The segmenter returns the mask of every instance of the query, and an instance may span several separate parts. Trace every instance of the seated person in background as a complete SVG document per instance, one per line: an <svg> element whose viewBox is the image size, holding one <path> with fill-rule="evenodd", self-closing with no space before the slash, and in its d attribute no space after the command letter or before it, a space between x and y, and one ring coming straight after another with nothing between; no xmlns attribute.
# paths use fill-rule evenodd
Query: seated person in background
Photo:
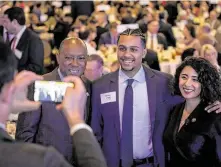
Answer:
<svg viewBox="0 0 221 167"><path fill-rule="evenodd" d="M95 27L86 27L86 29L81 31L79 31L79 38L83 40L85 42L87 49L89 57L92 54L97 54L96 47L96 42L95 44L94 40L96 37L96 32L97 32Z"/></svg>
<svg viewBox="0 0 221 167"><path fill-rule="evenodd" d="M205 34L208 35L212 34L211 33L211 28L210 24L206 23L203 23L205 24L201 25L197 28L196 37L199 41L201 37L201 36Z"/></svg>
<svg viewBox="0 0 221 167"><path fill-rule="evenodd" d="M210 34L204 34L202 35L201 35L199 39L201 46L206 45L204 44L209 44L215 47L218 53L218 62L220 66L221 64L221 55L220 50L219 48L221 47L219 42L214 38L216 37L214 37Z"/></svg>
<svg viewBox="0 0 221 167"><path fill-rule="evenodd" d="M200 52L200 56L208 61L217 69L221 76L221 69L218 63L218 54L216 50L212 45L206 44L204 45L203 45Z"/></svg>
<svg viewBox="0 0 221 167"><path fill-rule="evenodd" d="M138 20L137 23L138 24L140 29L141 29L142 33L146 33L147 31L147 25L149 21L153 20L155 16L154 13L155 12L150 12L144 11L143 14L142 19Z"/></svg>
<svg viewBox="0 0 221 167"><path fill-rule="evenodd" d="M171 114L163 135L163 140L166 153L166 157L168 157L168 167L216 167L220 166L221 162L221 114L209 113L205 111L205 107L209 104L221 100L221 92L220 77L217 71L206 59L192 57L187 59L177 68L173 84L174 94L182 96L186 101L176 105L171 111Z"/></svg>
<svg viewBox="0 0 221 167"><path fill-rule="evenodd" d="M214 10L212 10L211 12L210 10L209 17L206 21L211 25L211 28L217 30L215 29L219 28L220 25L221 27L221 23L219 19L218 21L218 13Z"/></svg>
<svg viewBox="0 0 221 167"><path fill-rule="evenodd" d="M113 23L110 23L109 31L102 34L99 40L99 47L102 45L117 45L118 35L117 28L118 24L115 22L111 22Z"/></svg>
<svg viewBox="0 0 221 167"><path fill-rule="evenodd" d="M196 39L196 35L195 28L193 24L188 24L184 27L184 31L183 31L185 38L184 43L186 46L186 48L195 48L197 50L201 49L200 48L200 44L198 39Z"/></svg>
<svg viewBox="0 0 221 167"><path fill-rule="evenodd" d="M193 48L199 51L201 47L200 43L198 39L196 39L196 34L194 25L190 23L186 24L188 25L185 25L183 32L184 38L185 36L184 40L179 42L179 41L177 42L183 45L183 47L181 48L178 47L177 50L178 53L182 53L183 51L184 50L189 48Z"/></svg>
<svg viewBox="0 0 221 167"><path fill-rule="evenodd" d="M29 28L35 32L37 33L46 32L50 29L42 22L40 22L40 21L36 14L31 14L30 17L31 24L30 24Z"/></svg>
<svg viewBox="0 0 221 167"><path fill-rule="evenodd" d="M198 57L199 55L198 51L196 49L192 48L187 48L189 49L184 50L182 54L181 55L181 60L183 61L188 57L193 57L191 56L195 57Z"/></svg>
<svg viewBox="0 0 221 167"><path fill-rule="evenodd" d="M91 54L93 55L90 55L87 59L86 67L84 73L84 75L88 80L93 81L99 79L103 74L103 64L104 64L103 60L100 56L96 54Z"/></svg>
<svg viewBox="0 0 221 167"><path fill-rule="evenodd" d="M167 41L164 35L163 34L158 32L159 30L159 21L155 19L148 22L147 40L147 48L155 51L158 51L160 46L161 46L163 47L159 49L164 49L166 50L168 46Z"/></svg>

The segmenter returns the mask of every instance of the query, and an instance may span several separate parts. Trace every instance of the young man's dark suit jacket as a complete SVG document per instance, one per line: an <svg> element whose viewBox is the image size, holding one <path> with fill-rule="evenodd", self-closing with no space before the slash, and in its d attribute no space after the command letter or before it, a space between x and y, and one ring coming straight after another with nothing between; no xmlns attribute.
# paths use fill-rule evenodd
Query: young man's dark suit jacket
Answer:
<svg viewBox="0 0 221 167"><path fill-rule="evenodd" d="M26 28L26 29L22 35L17 45L16 49L23 53L21 59L18 60L18 71L26 70L34 72L38 74L43 74L44 62L44 49L43 44L40 38L33 32L30 29Z"/></svg>
<svg viewBox="0 0 221 167"><path fill-rule="evenodd" d="M108 74L104 76L100 79L96 81L93 85L92 92L93 90L92 99L92 121L91 125L96 137L102 148L105 157L107 162L108 167L118 167L120 163L120 126L119 113L118 84L118 75L119 71ZM147 67L143 66L145 72L146 78L147 89L149 101L150 116L153 147L154 158L155 162L154 161L155 166L160 165L160 167L165 167L165 154L162 139L163 132L167 121L170 110L175 104L179 103L182 99L178 97L171 96L168 86L171 76L167 74L151 69ZM101 100L100 95L109 92L116 92L116 101L108 103L101 104ZM141 102L144 104L146 102Z"/></svg>
<svg viewBox="0 0 221 167"><path fill-rule="evenodd" d="M36 143L46 146L52 146L60 152L71 164L76 163L73 160L72 139L70 135L70 130L67 121L65 117L61 111L56 110L56 104L52 103L43 103L39 110L20 114L18 118L17 124L16 135L16 140L21 141L27 142ZM57 68L55 70L43 76L45 80L52 80L60 81L60 79ZM87 123L90 115L90 83L87 81L85 84L86 88L89 93L86 110L86 121Z"/></svg>
<svg viewBox="0 0 221 167"><path fill-rule="evenodd" d="M61 154L56 151L53 147L45 147L38 145L26 143L16 142L7 134L7 132L0 128L0 166L3 167L72 167L64 158ZM85 129L81 129L75 133L72 137L73 147L73 152L74 158L77 163L77 167L106 167L105 161L98 143L92 133Z"/></svg>

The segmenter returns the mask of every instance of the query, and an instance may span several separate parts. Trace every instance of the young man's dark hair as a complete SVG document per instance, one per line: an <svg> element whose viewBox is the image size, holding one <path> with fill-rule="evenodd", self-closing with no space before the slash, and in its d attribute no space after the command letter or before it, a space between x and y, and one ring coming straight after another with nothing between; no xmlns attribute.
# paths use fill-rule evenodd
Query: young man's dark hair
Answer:
<svg viewBox="0 0 221 167"><path fill-rule="evenodd" d="M129 36L136 36L140 37L140 38L142 42L143 47L146 48L146 36L142 33L141 29L137 28L139 29L128 29L124 31L121 33L120 34L118 38L118 42L119 41L120 36L124 35Z"/></svg>

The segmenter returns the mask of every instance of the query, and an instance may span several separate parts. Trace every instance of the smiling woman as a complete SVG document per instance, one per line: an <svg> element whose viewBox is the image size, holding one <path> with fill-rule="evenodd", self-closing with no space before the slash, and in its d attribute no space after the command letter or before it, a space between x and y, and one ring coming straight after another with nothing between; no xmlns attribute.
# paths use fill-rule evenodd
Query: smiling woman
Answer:
<svg viewBox="0 0 221 167"><path fill-rule="evenodd" d="M169 157L168 162L170 167L207 167L209 166L218 167L221 162L221 141L221 114L209 113L205 111L205 107L209 104L221 99L221 84L218 72L213 65L203 58L198 58L192 57L187 59L177 68L173 84L174 94L177 95L181 95L185 100L185 102L177 105L174 108L164 132L164 142L165 148Z"/></svg>

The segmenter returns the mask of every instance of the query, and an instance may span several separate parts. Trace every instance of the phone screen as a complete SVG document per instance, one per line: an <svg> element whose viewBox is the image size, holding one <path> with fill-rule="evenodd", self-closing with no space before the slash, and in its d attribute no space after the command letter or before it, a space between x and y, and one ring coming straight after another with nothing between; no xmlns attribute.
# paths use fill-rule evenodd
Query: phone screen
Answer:
<svg viewBox="0 0 221 167"><path fill-rule="evenodd" d="M67 86L68 87L72 87L74 86L73 83L62 82L52 81L35 81L34 88L34 101L57 102L62 102L63 99L66 91Z"/></svg>

